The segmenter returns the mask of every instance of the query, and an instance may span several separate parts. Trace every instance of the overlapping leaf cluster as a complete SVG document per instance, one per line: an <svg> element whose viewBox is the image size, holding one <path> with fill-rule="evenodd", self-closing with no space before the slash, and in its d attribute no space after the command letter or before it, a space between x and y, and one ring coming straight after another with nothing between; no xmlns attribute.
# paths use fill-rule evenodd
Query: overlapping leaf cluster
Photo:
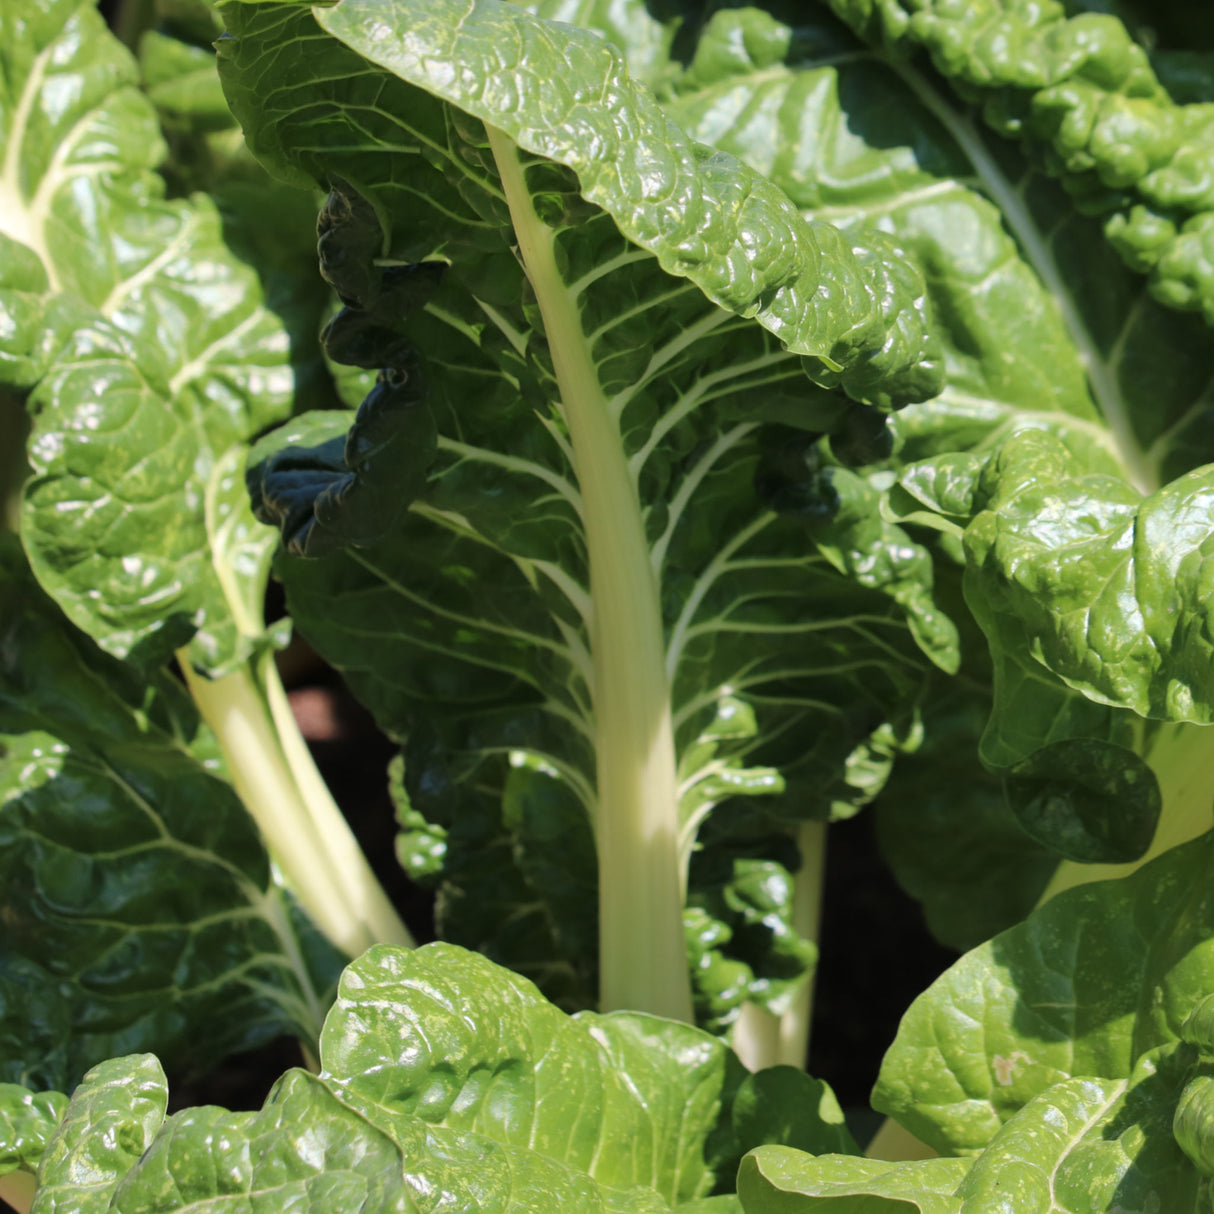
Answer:
<svg viewBox="0 0 1214 1214"><path fill-rule="evenodd" d="M420 381L439 435L433 459L419 437L398 455L368 437L392 408L382 386L367 397L344 444L349 417L307 418L257 451L251 483L260 514L282 524L289 550L309 556L346 543L341 559L279 562L292 614L392 734L408 737L404 768L409 814L429 824L402 837L408 868L441 868L443 931L520 968L576 1007L594 991L593 820L596 805L590 595L581 495L545 334L514 253L498 173L481 121L516 140L535 211L556 235L562 275L627 457L660 589L687 831L722 799L770 798L765 818L739 808L735 832L718 825L719 855L693 864L690 934L703 1014L728 1023L746 997L776 997L805 973L814 953L787 922L795 855L777 821L844 813L876 791L889 756L910 731L910 704L924 664L906 630L942 665L954 661L952 628L932 604L930 559L895 526L874 518L876 497L862 477L820 463L811 441L827 429L858 443L872 411L933 391L936 372L916 272L875 233L848 246L826 225L808 225L766 179L690 143L593 35L561 34L576 69L556 79L542 69L552 33L522 15L488 5L460 24L434 8L410 17L406 41L377 42L379 10L350 7L314 15L271 5L227 8L234 38L220 46L229 92L256 151L280 171L333 185L321 254L348 307L326 332L330 355L366 366L390 366L411 347L410 394ZM267 113L253 90L304 45L310 53L289 75L289 101ZM401 300L389 279L442 261L421 306ZM423 65L437 59L482 63L457 85L436 84ZM734 864L741 836L770 875L765 894ZM527 73L524 110L499 60L506 45L513 69ZM663 164L662 193L647 196L642 167ZM359 101L378 57L373 110ZM592 103L604 90L628 99L623 108ZM812 623L798 620L795 601L816 603ZM429 479L403 478L404 459ZM362 519L391 533L374 541ZM430 847L443 835L441 866Z"/></svg>
<svg viewBox="0 0 1214 1214"><path fill-rule="evenodd" d="M834 0L788 15L781 6L690 9L677 20L640 1L284 0L223 5L223 91L213 71L210 5L164 2L135 59L115 43L90 5L0 3L0 376L29 405L31 469L0 587L0 1177L38 1172L34 1212L241 1206L269 1189L298 1209L919 1210L928 1214L1207 1210L1212 1174L1210 800L1205 779L1214 643L1208 606L1214 390L1210 26L1178 5ZM879 832L934 932L970 951L912 1006L885 1061L873 1102L946 1157L903 1164L861 1159L825 1086L784 1067L745 1077L721 1040L644 1015L564 1014L595 1003L601 773L596 652L605 591L641 599L654 588L676 768L696 1015L717 1032L751 1002L783 1014L804 991L816 951L794 909L804 823L844 818L879 794ZM315 1034L337 961L282 886L179 685L159 667L186 645L192 670L223 676L263 657L281 634L265 628L260 599L276 536L291 615L403 748L393 778L400 861L439 891L440 928L535 981L456 949L375 950L350 966L322 1036L320 1075L291 1072L258 1113L188 1110L167 1118L164 1071L197 1067L279 1031ZM571 383L605 402L648 559L644 579L607 588L593 580L585 450L574 449ZM311 215L323 202L319 255L332 303L312 261ZM525 238L540 231L554 269L545 282Z"/></svg>

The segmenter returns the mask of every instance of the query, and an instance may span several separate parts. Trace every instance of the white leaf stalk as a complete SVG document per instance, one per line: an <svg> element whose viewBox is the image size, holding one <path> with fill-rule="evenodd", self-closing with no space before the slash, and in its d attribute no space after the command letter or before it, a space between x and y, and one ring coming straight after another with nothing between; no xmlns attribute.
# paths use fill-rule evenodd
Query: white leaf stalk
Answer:
<svg viewBox="0 0 1214 1214"><path fill-rule="evenodd" d="M599 869L601 1010L632 1009L692 1022L691 993L682 923L677 770L659 599L637 493L628 468L618 428L600 386L575 302L558 272L553 231L535 214L515 145L500 131L487 127L524 268L536 296L551 353L583 503L592 599L591 644L593 663L597 795L595 829Z"/></svg>
<svg viewBox="0 0 1214 1214"><path fill-rule="evenodd" d="M1162 804L1160 817L1151 846L1138 860L1122 864L1081 864L1070 861L1061 863L1039 901L1039 906L1065 890L1095 881L1120 878L1129 875L1166 851L1197 838L1214 827L1214 786L1210 783L1211 748L1214 743L1214 731L1211 727L1188 723L1174 723L1159 726L1144 756L1159 781Z"/></svg>
<svg viewBox="0 0 1214 1214"><path fill-rule="evenodd" d="M788 1009L778 1016L752 1003L746 1003L733 1030L731 1044L743 1063L753 1072L774 1065L789 1065L804 1070L811 1040L813 996L817 965L797 990ZM806 822L801 825L796 836L801 858L801 867L795 878L791 925L798 935L816 945L819 940L825 864L827 825L822 822Z"/></svg>
<svg viewBox="0 0 1214 1214"><path fill-rule="evenodd" d="M356 956L377 942L413 947L413 939L392 906L314 764L296 724L269 652L231 674L211 681L195 672L184 649L177 658L199 711L220 742L234 786L257 823L286 882L322 932L349 956Z"/></svg>

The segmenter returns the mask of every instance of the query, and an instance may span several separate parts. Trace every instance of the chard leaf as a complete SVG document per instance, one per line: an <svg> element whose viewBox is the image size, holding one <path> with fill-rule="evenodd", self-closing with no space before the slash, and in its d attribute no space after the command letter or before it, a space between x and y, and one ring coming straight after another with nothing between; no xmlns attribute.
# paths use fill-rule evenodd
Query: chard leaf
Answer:
<svg viewBox="0 0 1214 1214"><path fill-rule="evenodd" d="M1157 1211L1200 1211L1205 1204L1199 1194L1199 1175L1185 1158L1172 1135L1172 1117L1193 1051L1171 1046L1142 1057L1131 1076L1121 1079L1077 1078L1061 1081L1032 1099L1001 1130L974 1163L957 1191L961 1214L975 1214L990 1209L991 1200L1014 1203L1011 1208L1062 1214L1083 1214L1094 1210Z"/></svg>
<svg viewBox="0 0 1214 1214"><path fill-rule="evenodd" d="M293 5L230 4L221 52L229 95L255 151L278 173L331 186L321 237L321 265L348 306L329 331L330 348L362 366L395 366L411 346L427 379L437 446L401 440L408 457L338 463L334 429L310 450L300 440L309 422L263 444L249 476L264 517L276 517L295 549L345 547L320 561L279 560L292 615L393 736L410 738L404 778L411 804L429 826L446 832L444 932L523 968L563 1003L584 980L587 958L562 952L548 979L534 968L556 923L591 931L585 905L538 879L527 841L501 808L509 774L540 764L584 821L561 858L581 887L583 839L621 816L603 806L638 770L639 737L611 751L631 727L604 724L608 681L633 679L658 716L662 772L626 804L661 804L661 836L687 856L700 821L722 801L761 792L773 828L852 811L877 791L893 752L913 738L913 692L923 674L917 641L945 666L956 659L952 630L930 603L931 562L896 525L868 525L875 499L865 478L806 455L804 434L847 424L857 411L832 386L884 407L925 390L933 362L919 326L921 286L881 237L841 243L825 226L806 226L784 196L735 161L693 145L628 77L605 42L488 2L457 23L452 8L344 4L313 15ZM447 267L423 306L392 306L397 270L441 262ZM383 539L361 530L357 497L407 510ZM649 894L626 895L634 949L642 922L678 922L674 905L641 914ZM600 128L625 171L606 172L581 137ZM758 722L752 731L720 730L717 723L738 703ZM539 56L522 76L497 61L501 46ZM673 889L673 871L649 879L632 863L637 889ZM628 101L636 126L617 128L620 106L599 101L603 89ZM819 483L827 517L815 521L801 508ZM284 80L286 109L264 104L269 80ZM790 469L781 464L790 418L800 424ZM613 642L607 632L626 617L638 631ZM478 65L471 76L439 70L441 62ZM735 185L748 191L745 207L726 202ZM372 114L362 96L372 80L379 99ZM493 913L475 907L488 880Z"/></svg>
<svg viewBox="0 0 1214 1214"><path fill-rule="evenodd" d="M163 1122L167 1104L167 1085L161 1065L152 1055L134 1056L103 1061L87 1073L75 1091L47 1147L39 1173L39 1187L32 1210L44 1214L71 1211L87 1214L109 1210L119 1182L150 1146Z"/></svg>
<svg viewBox="0 0 1214 1214"><path fill-rule="evenodd" d="M35 419L21 530L38 577L73 620L110 652L154 665L197 634L190 656L201 669L222 673L266 641L259 621L251 632L227 593L224 536L233 530L260 531L250 518L235 522L236 501L218 502L231 484L229 463L245 440L288 413L310 355L269 307L255 271L229 250L218 208L204 196L166 201L163 181L152 172L165 153L153 107L139 88L135 64L91 6L56 0L29 14L11 4L0 15L0 33L11 52L6 108L0 114L5 146L0 224L8 251L3 298L7 374L22 389L39 383L30 402Z"/></svg>
<svg viewBox="0 0 1214 1214"><path fill-rule="evenodd" d="M201 134L232 129L235 125L215 69L215 53L209 46L199 46L156 30L148 30L140 40L139 57L142 78L148 95L155 106L163 125L176 133ZM212 33L213 38L223 31L219 28Z"/></svg>
<svg viewBox="0 0 1214 1214"><path fill-rule="evenodd" d="M1090 472L1047 434L1026 433L1006 442L984 472L979 508L966 534L968 569L967 596L994 649L1029 655L1095 701L1132 708L1141 717L1207 723L1212 719L1211 640L1205 609L1205 547L1213 527L1209 471L1197 470L1179 478L1144 500L1122 481Z"/></svg>
<svg viewBox="0 0 1214 1214"><path fill-rule="evenodd" d="M924 706L924 742L916 752L899 758L889 782L875 804L877 832L883 856L902 887L920 903L930 931L940 942L959 950L970 949L1025 918L1038 902L1058 864L1057 857L1025 832L1008 803L1002 778L984 769L977 761L978 745L990 703L984 691L964 691L952 686L933 690Z"/></svg>
<svg viewBox="0 0 1214 1214"><path fill-rule="evenodd" d="M1062 180L1086 213L1102 216L1105 236L1130 268L1148 274L1152 296L1168 307L1202 313L1207 323L1214 323L1214 278L1209 274L1208 242L1214 192L1208 176L1214 150L1210 135L1213 119L1208 105L1176 105L1153 72L1145 50L1116 18L1099 13L1066 14L1062 5L1008 9L991 4L957 8L940 2L914 6L873 0L830 0L831 8L866 39L891 50L919 45L930 53L936 69L966 97L982 103L985 121L1002 135L1022 140Z"/></svg>
<svg viewBox="0 0 1214 1214"><path fill-rule="evenodd" d="M1121 880L1099 882L1060 893L1018 925L964 956L913 1003L883 1064L873 1103L935 1148L968 1154L981 1150L1031 1099L1064 1080L1128 1081L1148 1053L1177 1043L1187 1017L1207 994L1211 909L1208 878L1214 835L1171 850Z"/></svg>
<svg viewBox="0 0 1214 1214"><path fill-rule="evenodd" d="M506 134L522 149L573 169L581 196L610 215L622 236L653 254L665 272L690 279L711 301L729 312L755 317L792 352L823 360L822 378L842 382L853 395L897 404L938 391L938 373L918 298L922 286L911 268L877 235L853 253L827 225L806 225L780 192L730 158L720 159L701 151L664 117L652 98L629 79L617 54L600 39L534 19L507 4L483 3L466 13L452 2L414 11L408 1L348 0L315 13L316 24L372 64ZM316 148L290 153L292 143L304 143L293 128L313 126L314 116L257 115L245 82L255 63L268 54L272 65L282 49L257 45L256 25L243 22L237 28L239 51L223 43L230 100L256 152L298 179L301 169L332 178L335 165L316 163ZM566 70L558 77L546 73L558 35ZM441 62L464 64L468 71L456 76L434 69ZM433 102L410 121L424 122L443 113ZM644 179L663 176L661 191L647 192ZM613 107L594 102L609 90L619 95ZM302 93L315 90L301 77L290 86ZM490 178L477 184L491 197L498 192ZM622 106L635 113L626 124L619 120ZM230 4L225 11L235 19L241 8ZM281 15L272 31L281 41ZM417 243L430 233L411 233Z"/></svg>
<svg viewBox="0 0 1214 1214"><path fill-rule="evenodd" d="M68 1099L62 1092L54 1091L36 1093L18 1084L0 1083L0 1177L15 1171L35 1173L50 1136L62 1118Z"/></svg>
<svg viewBox="0 0 1214 1214"><path fill-rule="evenodd" d="M766 1143L777 1143L811 1153L859 1156L860 1152L845 1123L844 1116L832 1091L827 1085L795 1067L783 1065L770 1067L750 1075L743 1081L733 1101L732 1124L743 1147L760 1147Z"/></svg>
<svg viewBox="0 0 1214 1214"><path fill-rule="evenodd" d="M0 547L2 565L0 693L0 912L7 926L0 952L0 1078L10 1082L68 1090L93 1063L131 1046L154 1047L172 1067L195 1069L284 1033L315 1038L338 960L274 880L255 827L229 785L213 770L212 749L177 683L159 677L149 684L76 632L32 582L11 542Z"/></svg>
<svg viewBox="0 0 1214 1214"><path fill-rule="evenodd" d="M730 1104L742 1069L723 1044L685 1025L632 1014L566 1016L544 1002L531 984L477 956L442 944L408 952L377 946L348 968L321 1040L321 1075L292 1070L281 1079L258 1113L229 1113L220 1108L191 1109L164 1119L166 1085L153 1058L111 1060L91 1074L73 1099L46 1157L35 1214L70 1208L85 1211L153 1208L172 1210L198 1203L217 1210L242 1208L270 1187L278 1201L300 1211L493 1209L506 1214L527 1214L550 1202L577 1214L650 1214L739 1210L728 1193L710 1198L714 1184L731 1180L738 1147L729 1127Z"/></svg>
<svg viewBox="0 0 1214 1214"><path fill-rule="evenodd" d="M984 135L939 79L874 46L862 49L828 19L803 15L786 25L752 9L716 13L703 27L689 71L672 83L667 109L700 138L735 152L772 177L808 213L853 227L875 223L895 234L923 266L946 353L947 384L940 396L893 419L903 470L882 511L912 530L925 525L957 538L990 493L990 473L1004 444L1051 442L1081 474L1104 477L1126 503L1214 457L1209 434L1210 344L1200 320L1177 317L1148 297L1141 280L1115 262L1100 231L1013 151ZM1143 731L1131 713L1089 701L1090 685L1066 684L1055 674L1088 639L1076 631L1046 659L1034 628L1059 606L1052 588L1026 558L1045 522L1040 512L1019 534L1025 547L989 568L973 566L966 584L993 606L973 605L988 630L994 661L994 706L981 751L984 763L1006 780L1012 807L1035 839L1075 860L1139 855L1155 824L1159 805L1155 777L1142 763ZM1190 652L1160 657L1159 683L1194 677L1208 664ZM1020 625L1009 611L1008 578L1034 607L1034 620ZM1200 634L1201 611L1194 594L1183 607L1193 626L1177 632L1177 642ZM1164 491L1191 505L1193 484L1178 483ZM1111 789L1125 792L1112 816L1103 813ZM1052 502L1054 482L1045 472L1037 494ZM988 529L1000 526L998 503L983 518ZM1095 530L1113 551L1117 535L1096 525ZM1109 702L1143 711L1139 702L1119 696ZM1074 516L1074 500L1058 504L1060 515ZM996 833L990 846L1003 850L1010 837ZM1165 611L1176 606L1174 593L1164 588ZM936 21L936 5L913 21ZM991 10L992 30L1006 18ZM986 817L993 830L1004 814Z"/></svg>
<svg viewBox="0 0 1214 1214"><path fill-rule="evenodd" d="M963 1159L932 1159L902 1163L826 1154L815 1157L787 1147L769 1146L750 1153L743 1162L738 1179L740 1197L746 1214L827 1214L912 1214L957 1214L961 1206L954 1194L971 1163Z"/></svg>
<svg viewBox="0 0 1214 1214"><path fill-rule="evenodd" d="M749 840L736 833L723 833L714 825L703 832L689 870L687 905L684 917L698 1023L716 1032L734 1022L744 1001L754 1002L778 1015L787 1009L791 997L812 974L819 954L815 943L800 936L793 923L794 876L800 868L800 858L792 840L783 831Z"/></svg>

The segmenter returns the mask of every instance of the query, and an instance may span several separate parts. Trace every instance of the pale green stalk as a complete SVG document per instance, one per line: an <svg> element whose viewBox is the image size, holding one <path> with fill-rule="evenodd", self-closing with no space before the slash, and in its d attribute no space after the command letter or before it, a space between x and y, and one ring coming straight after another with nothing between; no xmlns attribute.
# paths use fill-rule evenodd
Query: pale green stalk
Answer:
<svg viewBox="0 0 1214 1214"><path fill-rule="evenodd" d="M28 1214L37 1188L35 1178L27 1172L15 1171L0 1177L0 1199L7 1203L18 1214Z"/></svg>
<svg viewBox="0 0 1214 1214"><path fill-rule="evenodd" d="M629 473L618 428L599 385L591 352L579 323L577 301L566 288L556 265L553 231L535 215L515 147L504 134L489 127L489 140L498 166L521 258L541 312L557 379L583 503L592 599L591 646L593 661L597 788L595 826L599 868L601 1006L604 1011L627 1008L692 1021L692 1003L683 932L678 833L678 785L659 598L635 485Z"/></svg>
<svg viewBox="0 0 1214 1214"><path fill-rule="evenodd" d="M1088 865L1065 861L1058 868L1038 903L1042 904L1064 890L1095 881L1127 876L1166 851L1199 836L1214 827L1214 734L1210 727L1186 723L1159 726L1145 757L1159 781L1162 800L1161 814L1151 846L1141 858L1131 863Z"/></svg>
<svg viewBox="0 0 1214 1214"><path fill-rule="evenodd" d="M195 673L184 650L177 655L195 703L220 742L234 786L259 827L287 883L324 934L346 953L354 957L376 942L412 947L414 942L378 884L338 808L332 802L298 732L268 654L259 680L248 666L220 679L209 680ZM283 700L278 713L272 709L275 698Z"/></svg>
<svg viewBox="0 0 1214 1214"><path fill-rule="evenodd" d="M775 1065L789 1065L803 1070L809 1053L816 968L798 989L789 1008L779 1017L754 1004L745 1004L733 1032L732 1045L745 1065L752 1071ZM798 828L797 839L803 865L795 877L791 926L801 937L815 943L819 940L825 863L826 823L806 822Z"/></svg>
<svg viewBox="0 0 1214 1214"><path fill-rule="evenodd" d="M1159 725L1145 756L1159 780L1162 802L1160 819L1150 848L1138 860L1123 864L1081 864L1069 861L1062 862L1038 902L1039 907L1058 894L1087 883L1126 877L1168 850L1197 837L1214 827L1214 786L1211 747L1214 737L1211 727L1184 723ZM888 1118L868 1149L869 1157L893 1160L922 1159L935 1152Z"/></svg>

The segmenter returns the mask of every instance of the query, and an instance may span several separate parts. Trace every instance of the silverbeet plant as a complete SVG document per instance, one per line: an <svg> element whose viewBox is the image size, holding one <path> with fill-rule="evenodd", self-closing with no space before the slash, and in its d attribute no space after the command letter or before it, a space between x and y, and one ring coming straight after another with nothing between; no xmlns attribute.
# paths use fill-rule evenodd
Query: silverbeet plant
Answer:
<svg viewBox="0 0 1214 1214"><path fill-rule="evenodd" d="M823 0L802 6L505 0L157 0L120 6L111 28L88 0L0 1L0 371L6 523L0 561L0 1196L32 1214L206 1210L375 1211L1132 1214L1214 1211L1214 624L1214 20L1176 0ZM804 1073L827 827L873 803L885 858L959 960L911 1005L879 1071L872 1106L891 1119L862 1154L829 1087ZM401 749L389 772L405 872L435 891L440 942L417 948L310 760L274 666L293 627L329 661ZM168 1084L287 1033L303 1050L258 1111L168 1107ZM283 585L289 619L266 621L270 573Z"/></svg>

